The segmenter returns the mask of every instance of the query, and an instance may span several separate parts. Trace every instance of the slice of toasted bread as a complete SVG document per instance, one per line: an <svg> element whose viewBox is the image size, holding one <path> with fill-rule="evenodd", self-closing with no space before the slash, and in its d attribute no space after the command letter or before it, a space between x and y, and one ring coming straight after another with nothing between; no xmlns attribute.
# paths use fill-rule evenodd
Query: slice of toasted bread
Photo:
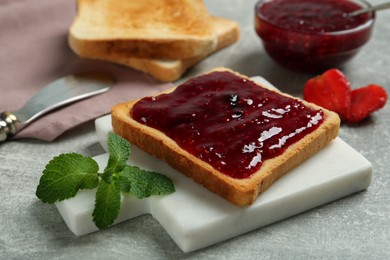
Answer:
<svg viewBox="0 0 390 260"><path fill-rule="evenodd" d="M238 178L227 175L210 164L184 149L166 134L153 127L141 123L133 118L133 109L138 101L129 102L116 105L112 110L112 125L115 132L148 153L164 160L175 169L188 176L198 183L236 205L243 206L252 204L259 194L263 192L277 180L291 169L301 163L321 149L338 135L340 120L337 114L280 92L275 91L277 97L284 98L292 102L297 102L307 108L316 112L320 111L323 115L323 121L313 131L308 133L285 148L281 154L263 161L261 167L245 178ZM217 73L230 73L221 75L219 80L228 75L234 75L238 77L239 82L251 82L242 84L243 89L249 85L260 88L264 87L252 82L246 77L225 68L217 68L216 70L198 77L195 82L215 82L212 84L223 84L212 81ZM266 130L257 131L255 135L261 136ZM169 93L176 90L172 89L164 93ZM259 116L264 112L259 109ZM216 97L220 98L219 94L215 93ZM152 106L147 111L153 111ZM238 167L235 165L229 165L229 167ZM194 99L200 100L196 95ZM183 83L179 88L183 89ZM233 140L227 140L228 144Z"/></svg>
<svg viewBox="0 0 390 260"><path fill-rule="evenodd" d="M130 0L125 1L105 0L78 0L78 14L70 29L68 38L69 44L74 52L83 57L93 58L98 56L102 53L125 53L134 57L166 59L180 59L198 56L211 52L215 48L216 36L209 16L202 0L144 0L140 1Z"/></svg>
<svg viewBox="0 0 390 260"><path fill-rule="evenodd" d="M239 39L239 25L235 22L228 19L212 16L211 18L212 24L217 35L217 47L210 53L206 53L203 55L191 58L178 60L172 60L150 59L132 57L131 54L127 56L124 52L118 53L113 52L107 53L101 53L95 56L94 58L124 65L149 74L159 80L166 82L174 81L178 79L191 67L203 59L208 55L225 47L235 42Z"/></svg>

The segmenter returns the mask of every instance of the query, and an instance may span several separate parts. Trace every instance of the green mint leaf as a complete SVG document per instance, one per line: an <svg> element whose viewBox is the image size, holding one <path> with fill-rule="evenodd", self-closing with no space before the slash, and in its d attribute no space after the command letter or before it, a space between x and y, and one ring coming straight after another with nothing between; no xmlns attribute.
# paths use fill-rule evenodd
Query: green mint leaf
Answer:
<svg viewBox="0 0 390 260"><path fill-rule="evenodd" d="M69 153L67 154L62 154L52 159L46 166L40 179L40 181L36 191L36 196L44 202L52 203L73 197L76 195L79 189L91 189L97 187L99 180L97 175L99 168L98 164L91 158L74 153Z"/></svg>
<svg viewBox="0 0 390 260"><path fill-rule="evenodd" d="M109 133L108 138L107 145L108 143L109 158L108 163L104 171L104 176L103 180L108 181L113 173L120 172L125 166L130 154L131 150L130 143L126 140L118 135L113 133Z"/></svg>
<svg viewBox="0 0 390 260"><path fill-rule="evenodd" d="M158 173L143 170L138 167L126 165L131 149L130 144L120 136L110 133L108 138L109 158L108 163L103 173L98 172L99 168L98 164L92 158L83 156L75 153L62 154L52 159L46 166L41 177L36 192L36 196L44 202L52 203L74 197L80 189L92 189L98 187L95 199L95 206L92 215L95 225L100 229L107 227L113 224L119 214L121 201L121 192L129 192L139 199L155 195L169 194L175 191L174 185L171 179Z"/></svg>
<svg viewBox="0 0 390 260"><path fill-rule="evenodd" d="M127 165L122 171L118 173L118 179L117 181L120 188L123 192L129 192L136 197L140 199L154 195L160 195L169 194L175 191L174 185L171 179L161 174L155 172L142 170L139 167Z"/></svg>
<svg viewBox="0 0 390 260"><path fill-rule="evenodd" d="M116 183L112 181L111 185L101 180L98 187L95 199L95 205L92 216L95 224L99 229L105 228L113 224L116 218L118 217L120 209L121 195L120 189Z"/></svg>

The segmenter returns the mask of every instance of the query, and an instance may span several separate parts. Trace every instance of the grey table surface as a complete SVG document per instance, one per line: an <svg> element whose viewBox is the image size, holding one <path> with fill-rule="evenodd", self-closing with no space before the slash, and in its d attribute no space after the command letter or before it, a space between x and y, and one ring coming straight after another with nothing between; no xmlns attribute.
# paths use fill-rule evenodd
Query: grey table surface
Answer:
<svg viewBox="0 0 390 260"><path fill-rule="evenodd" d="M56 154L72 151L90 156L98 155L104 152L98 142L92 121L69 131L53 142L48 143L35 140L24 140L10 141L0 145L0 259L139 259L289 259L390 259L390 174L388 170L390 166L389 150L390 142L390 105L384 108L369 119L359 124L341 126L340 137L373 163L373 177L371 186L365 191L333 202L198 251L190 253L183 253L153 217L144 215L102 231L79 237L74 236L69 230L54 206L41 203L35 196L35 190L44 166ZM243 1L209 0L205 1L210 13L239 21L241 28L241 37L239 42L209 57L190 70L181 81L217 66L225 66L250 76L261 75L282 90L296 96L301 96L304 82L313 75L301 74L285 70L272 62L265 52L253 28L253 9L255 1L251 0ZM354 59L342 68L354 87L374 83L384 86L390 94L390 11L378 13L373 38ZM372 1L372 3L379 3L384 1Z"/></svg>

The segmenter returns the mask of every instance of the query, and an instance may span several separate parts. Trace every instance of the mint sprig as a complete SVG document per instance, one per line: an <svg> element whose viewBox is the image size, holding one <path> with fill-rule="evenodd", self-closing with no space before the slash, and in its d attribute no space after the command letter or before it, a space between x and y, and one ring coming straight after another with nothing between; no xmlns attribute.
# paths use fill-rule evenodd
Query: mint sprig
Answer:
<svg viewBox="0 0 390 260"><path fill-rule="evenodd" d="M103 172L99 172L99 167L94 159L75 153L62 154L52 159L46 166L41 177L36 192L36 196L45 203L53 203L74 197L80 189L97 189L92 217L95 224L99 229L105 228L113 224L119 214L121 201L121 192L129 193L140 199L155 195L162 195L169 194L175 191L174 185L171 179L161 174L155 172L142 170L139 167L127 165L127 161L131 151L131 146L126 140L116 134L110 133L108 137L108 146L109 158L106 166Z"/></svg>

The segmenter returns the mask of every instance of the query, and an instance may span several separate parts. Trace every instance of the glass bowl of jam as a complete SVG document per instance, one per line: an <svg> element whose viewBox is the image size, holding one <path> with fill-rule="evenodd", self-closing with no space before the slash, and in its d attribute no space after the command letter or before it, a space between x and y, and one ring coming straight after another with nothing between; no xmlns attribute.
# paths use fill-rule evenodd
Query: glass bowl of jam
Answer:
<svg viewBox="0 0 390 260"><path fill-rule="evenodd" d="M375 19L375 13L371 12L355 16L350 16L349 13L362 8L372 6L364 0L259 0L255 7L255 29L262 41L266 51L275 62L283 66L293 70L311 73L317 73L330 68L337 68L352 58L364 44L368 42L371 36Z"/></svg>

